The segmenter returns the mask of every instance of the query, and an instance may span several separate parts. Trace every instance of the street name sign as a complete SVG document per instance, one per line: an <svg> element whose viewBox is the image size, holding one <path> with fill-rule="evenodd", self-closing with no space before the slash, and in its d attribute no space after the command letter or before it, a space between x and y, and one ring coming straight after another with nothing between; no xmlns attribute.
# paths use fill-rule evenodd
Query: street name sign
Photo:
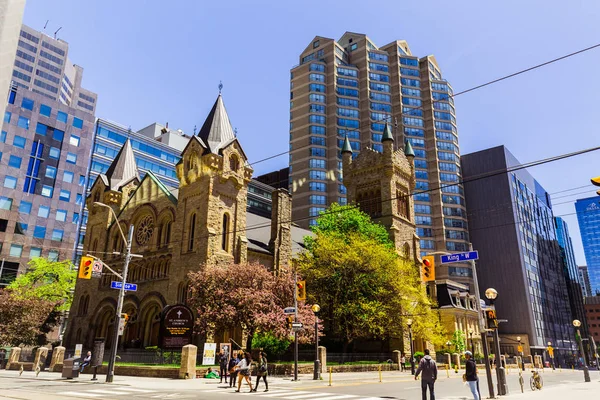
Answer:
<svg viewBox="0 0 600 400"><path fill-rule="evenodd" d="M479 258L478 255L478 251L469 251L471 252L455 253L456 254L442 255L441 258L441 263L444 264L457 262L477 260Z"/></svg>
<svg viewBox="0 0 600 400"><path fill-rule="evenodd" d="M298 330L304 329L303 328L303 324L300 322L295 322L293 323L292 324L292 329L297 331Z"/></svg>
<svg viewBox="0 0 600 400"><path fill-rule="evenodd" d="M296 308L294 307L286 307L284 310L284 314L294 314L296 312Z"/></svg>
<svg viewBox="0 0 600 400"><path fill-rule="evenodd" d="M125 285L125 290L128 291L137 291L137 284L127 283ZM122 285L122 282L114 281L112 281L111 284L111 288L116 289L121 289Z"/></svg>

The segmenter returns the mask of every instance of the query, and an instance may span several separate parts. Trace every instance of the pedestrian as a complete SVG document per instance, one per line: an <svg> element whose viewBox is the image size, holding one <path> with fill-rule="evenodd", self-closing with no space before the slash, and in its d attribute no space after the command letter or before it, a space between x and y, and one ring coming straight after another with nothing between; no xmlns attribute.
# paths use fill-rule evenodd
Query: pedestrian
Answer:
<svg viewBox="0 0 600 400"><path fill-rule="evenodd" d="M233 352L231 359L230 358L228 366L229 372L229 380L230 388L234 386L235 385L238 372L236 368L237 365L240 361L239 357L237 352Z"/></svg>
<svg viewBox="0 0 600 400"><path fill-rule="evenodd" d="M404 372L406 369L406 364L405 366L406 360L406 359L404 355L402 355L400 359L401 372Z"/></svg>
<svg viewBox="0 0 600 400"><path fill-rule="evenodd" d="M262 351L260 352L259 361L259 367L257 373L257 378L255 388L252 390L256 393L261 377L263 378L266 388L263 392L268 392L268 381L267 383L268 367L266 353Z"/></svg>
<svg viewBox="0 0 600 400"><path fill-rule="evenodd" d="M92 355L91 351L88 351L86 356L83 361L83 362L80 366L80 371L83 372L84 368L91 364L91 359Z"/></svg>
<svg viewBox="0 0 600 400"><path fill-rule="evenodd" d="M477 369L475 361L473 360L473 356L470 351L466 351L465 354L466 361L465 365L466 371L464 378L468 384L473 395L475 400L480 400L479 385L479 380L477 374Z"/></svg>
<svg viewBox="0 0 600 400"><path fill-rule="evenodd" d="M238 387L236 392L240 392L242 381L245 380L250 388L250 392L254 391L253 390L252 385L250 377L251 373L251 365L252 361L250 353L246 352L240 362L236 367L239 373L238 380Z"/></svg>
<svg viewBox="0 0 600 400"><path fill-rule="evenodd" d="M427 388L429 388L430 400L435 400L434 385L437 378L437 366L435 362L431 357L428 349L424 349L425 356L420 360L418 368L416 371L414 380L417 380L420 373L422 373L421 383L422 393L422 400L427 400Z"/></svg>
<svg viewBox="0 0 600 400"><path fill-rule="evenodd" d="M221 349L218 360L220 369L219 371L220 379L220 383L224 382L223 381L223 377L225 380L226 385L227 383L227 376L228 358L228 354L223 351L225 350Z"/></svg>

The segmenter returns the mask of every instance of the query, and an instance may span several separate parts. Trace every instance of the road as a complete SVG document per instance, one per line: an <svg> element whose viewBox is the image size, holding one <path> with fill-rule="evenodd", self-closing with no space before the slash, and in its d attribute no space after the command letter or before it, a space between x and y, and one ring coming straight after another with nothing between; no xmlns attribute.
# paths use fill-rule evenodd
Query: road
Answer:
<svg viewBox="0 0 600 400"><path fill-rule="evenodd" d="M85 375L73 380L61 380L60 374L43 372L36 378L34 372L24 372L20 377L18 371L0 371L0 398L25 400L34 399L54 400L75 398L82 399L116 400L161 399L193 399L222 400L237 397L255 397L259 400L277 399L298 400L378 400L382 399L421 400L420 381L416 382L409 374L396 372L384 372L380 383L378 373L355 373L335 374L332 378L332 386L328 386L328 376L322 381L313 381L310 376L302 376L299 382L293 382L288 378L270 378L269 392L263 392L264 387L261 383L258 393L248 393L248 387L242 388L242 393L236 393L226 385L218 382L201 379L193 380L178 380L151 378L123 377L117 376L113 384L104 384L102 375L97 382L90 382L91 375ZM544 386L542 391L532 392L529 387L525 387L525 394L521 394L518 382L518 374L513 370L508 374L509 398L551 400L556 398L562 400L576 391L580 394L590 391L590 398L594 398L600 391L600 373L591 370L592 383L583 383L583 376L581 371L543 372ZM468 387L463 384L459 374L451 373L448 379L445 371L441 371L436 386L436 400L445 400L472 399ZM484 377L481 392L484 398L488 395ZM525 375L527 385L530 372Z"/></svg>

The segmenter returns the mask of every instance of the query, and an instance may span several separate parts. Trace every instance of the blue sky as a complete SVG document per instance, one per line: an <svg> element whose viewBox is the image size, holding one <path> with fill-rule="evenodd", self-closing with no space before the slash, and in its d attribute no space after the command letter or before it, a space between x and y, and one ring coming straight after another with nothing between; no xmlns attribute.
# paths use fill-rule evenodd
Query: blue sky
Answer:
<svg viewBox="0 0 600 400"><path fill-rule="evenodd" d="M287 1L188 1L131 0L127 1L27 0L24 23L40 31L49 19L46 32L51 35L60 27L59 37L70 44L69 54L72 61L85 68L83 86L99 94L97 115L137 130L155 121L192 133L194 125L200 126L215 100L220 79L224 83L223 96L232 122L251 162L288 149L289 97L289 69L298 63L298 55L315 35L338 39L345 31L366 33L379 46L396 39L407 40L414 54L421 56L433 54L456 92L521 69L600 42L598 27L600 1L507 0L500 2L464 1L302 1L303 9L291 11ZM597 49L544 68L456 98L457 117L462 155L503 143L522 163L599 145L597 106L600 82L597 78L600 53ZM541 166L529 170L550 193L587 185L590 177L600 175L600 156L598 152ZM569 215L564 217L569 224L579 265L585 264L576 217ZM257 174L287 166L287 155L254 166ZM574 214L574 204L555 205L555 215ZM595 194L591 185L587 193L554 200L559 203ZM584 192L585 188L556 195L560 196Z"/></svg>

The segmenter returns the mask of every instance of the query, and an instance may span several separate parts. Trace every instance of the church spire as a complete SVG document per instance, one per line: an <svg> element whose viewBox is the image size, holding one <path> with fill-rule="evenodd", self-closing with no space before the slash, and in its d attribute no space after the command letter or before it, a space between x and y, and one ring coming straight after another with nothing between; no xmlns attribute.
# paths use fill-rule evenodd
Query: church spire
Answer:
<svg viewBox="0 0 600 400"><path fill-rule="evenodd" d="M343 144L343 146L341 152L342 154L347 153L353 154L351 153L353 153L348 137L346 133L345 138Z"/></svg>
<svg viewBox="0 0 600 400"><path fill-rule="evenodd" d="M223 101L221 93L219 93L218 97L210 112L200 130L198 134L202 141L208 145L212 153L217 153L226 144L235 139L235 135L226 110Z"/></svg>
<svg viewBox="0 0 600 400"><path fill-rule="evenodd" d="M105 174L108 179L111 190L119 190L120 188L134 179L140 181L140 177L132 148L130 139L127 139L111 165Z"/></svg>
<svg viewBox="0 0 600 400"><path fill-rule="evenodd" d="M393 142L394 140L391 130L390 126L386 121L384 128L384 132L381 139L382 143L389 140Z"/></svg>

